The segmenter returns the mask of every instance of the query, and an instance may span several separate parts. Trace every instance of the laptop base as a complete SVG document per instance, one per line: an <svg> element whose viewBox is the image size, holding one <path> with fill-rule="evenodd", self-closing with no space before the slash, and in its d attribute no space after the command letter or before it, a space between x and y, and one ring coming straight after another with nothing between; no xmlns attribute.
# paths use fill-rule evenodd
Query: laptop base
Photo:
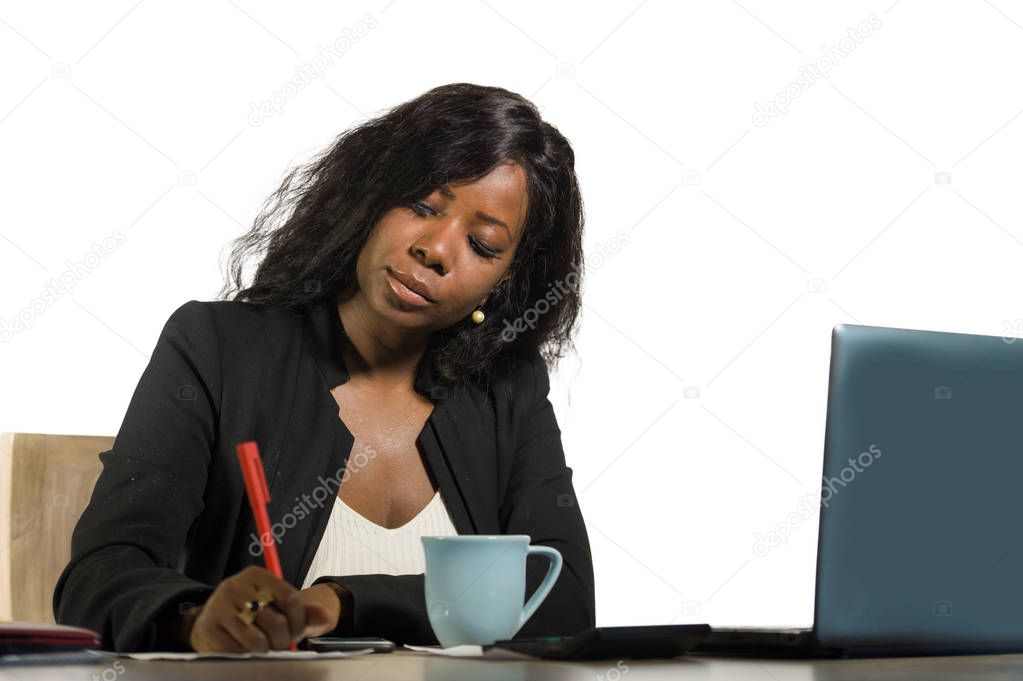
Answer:
<svg viewBox="0 0 1023 681"><path fill-rule="evenodd" d="M812 629L782 629L776 630L736 628L712 628L711 632L688 652L694 655L700 654L735 657L808 659L813 658L864 658L1016 654L1023 653L1023 641L1013 642L971 642L963 644L952 643L869 645L858 645L851 647L822 646L816 639Z"/></svg>
<svg viewBox="0 0 1023 681"><path fill-rule="evenodd" d="M829 658L842 656L842 650L819 647L811 629L786 629L772 630L733 628L712 628L710 633L689 652L693 654L706 654L751 657L790 658L812 658L816 657Z"/></svg>

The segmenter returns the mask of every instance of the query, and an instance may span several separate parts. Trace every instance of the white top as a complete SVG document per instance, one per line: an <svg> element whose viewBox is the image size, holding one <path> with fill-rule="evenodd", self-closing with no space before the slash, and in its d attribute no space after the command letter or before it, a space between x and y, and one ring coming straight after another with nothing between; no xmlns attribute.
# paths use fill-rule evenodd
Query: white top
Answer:
<svg viewBox="0 0 1023 681"><path fill-rule="evenodd" d="M318 578L325 575L338 576L357 574L414 574L425 573L425 559L420 536L449 536L458 534L438 490L432 499L416 516L400 527L386 528L369 520L350 507L337 495L328 523L301 588L306 589Z"/></svg>

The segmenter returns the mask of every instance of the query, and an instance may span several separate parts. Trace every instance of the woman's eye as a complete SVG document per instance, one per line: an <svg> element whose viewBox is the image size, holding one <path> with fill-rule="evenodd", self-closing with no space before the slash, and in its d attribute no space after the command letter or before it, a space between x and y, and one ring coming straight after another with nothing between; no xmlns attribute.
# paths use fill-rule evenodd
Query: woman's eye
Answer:
<svg viewBox="0 0 1023 681"><path fill-rule="evenodd" d="M482 257L489 259L493 259L497 257L498 253L488 247L474 237L470 236L469 241L472 248ZM408 205L412 211L421 216L431 216L437 213L423 202L414 202Z"/></svg>
<svg viewBox="0 0 1023 681"><path fill-rule="evenodd" d="M476 252L486 259L493 259L498 255L493 250L488 248L481 242L470 236L469 241Z"/></svg>
<svg viewBox="0 0 1023 681"><path fill-rule="evenodd" d="M410 204L410 208L415 212L420 215L431 215L435 214L433 210L427 205L421 202L415 202Z"/></svg>

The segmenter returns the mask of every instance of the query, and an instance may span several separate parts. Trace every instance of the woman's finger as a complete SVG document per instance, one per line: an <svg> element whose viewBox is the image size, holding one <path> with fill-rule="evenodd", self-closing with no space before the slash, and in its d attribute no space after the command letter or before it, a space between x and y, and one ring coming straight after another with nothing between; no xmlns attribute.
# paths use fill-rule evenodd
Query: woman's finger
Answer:
<svg viewBox="0 0 1023 681"><path fill-rule="evenodd" d="M248 652L244 645L235 638L224 626L221 622L211 622L210 626L205 628L210 630L201 632L201 646L195 649L199 652L224 652L241 653Z"/></svg>
<svg viewBox="0 0 1023 681"><path fill-rule="evenodd" d="M288 649L292 640L292 636L289 626L289 622L286 616L271 605L260 611L256 616L253 624L262 630L267 637L272 649L277 650Z"/></svg>
<svg viewBox="0 0 1023 681"><path fill-rule="evenodd" d="M270 642L266 634L258 627L254 623L250 624L241 621L235 614L231 613L219 618L219 623L243 648L242 652L268 652L270 648Z"/></svg>
<svg viewBox="0 0 1023 681"><path fill-rule="evenodd" d="M277 577L264 568L257 566L249 566L239 574L249 586L248 596L244 600L256 600L256 586L264 589L271 595L274 604L287 619L289 631L289 642L299 639L305 627L306 619L303 600L297 589L287 582ZM243 603L239 603L237 607L242 607Z"/></svg>

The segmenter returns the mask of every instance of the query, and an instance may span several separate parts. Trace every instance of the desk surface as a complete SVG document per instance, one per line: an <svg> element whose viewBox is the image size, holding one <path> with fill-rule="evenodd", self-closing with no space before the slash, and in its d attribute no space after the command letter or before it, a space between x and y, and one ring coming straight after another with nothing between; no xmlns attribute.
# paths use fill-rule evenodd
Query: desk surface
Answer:
<svg viewBox="0 0 1023 681"><path fill-rule="evenodd" d="M344 659L288 661L208 661L204 662L144 661L123 658L97 665L37 666L0 667L0 677L19 681L61 679L120 681L174 680L186 678L245 680L267 675L277 681L315 681L333 679L372 681L434 680L439 681L490 681L536 679L606 681L636 681L654 679L714 679L772 681L791 679L810 681L877 681L883 679L925 679L936 681L966 678L1003 681L1023 679L1023 655L1005 655L827 660L787 660L741 659L702 655L683 656L672 660L577 662L457 659L404 650L386 654L371 654Z"/></svg>

